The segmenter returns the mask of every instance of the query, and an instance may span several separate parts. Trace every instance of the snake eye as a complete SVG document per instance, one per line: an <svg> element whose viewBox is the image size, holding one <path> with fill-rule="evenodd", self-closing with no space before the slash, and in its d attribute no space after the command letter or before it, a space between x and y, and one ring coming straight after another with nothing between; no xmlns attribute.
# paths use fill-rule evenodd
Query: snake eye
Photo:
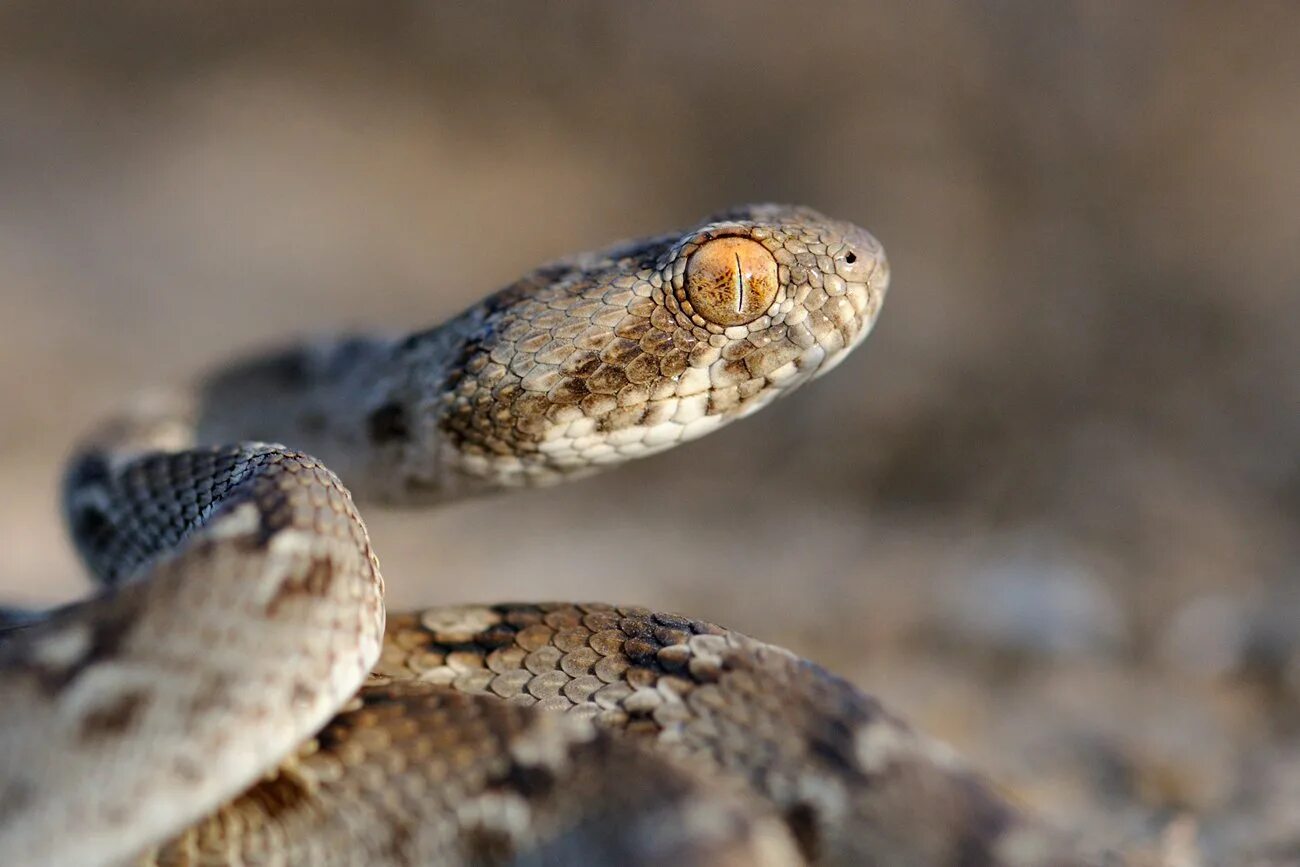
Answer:
<svg viewBox="0 0 1300 867"><path fill-rule="evenodd" d="M685 274L686 292L690 305L696 313L713 323L724 326L742 325L757 319L769 308L776 296L778 287L777 265L771 254L760 244L747 238L725 237L708 241L695 251L688 261Z"/></svg>

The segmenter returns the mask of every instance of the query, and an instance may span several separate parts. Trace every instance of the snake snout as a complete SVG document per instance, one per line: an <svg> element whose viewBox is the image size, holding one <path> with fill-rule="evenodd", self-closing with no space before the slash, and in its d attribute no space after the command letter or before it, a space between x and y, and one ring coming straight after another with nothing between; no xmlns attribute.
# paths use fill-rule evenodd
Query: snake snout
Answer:
<svg viewBox="0 0 1300 867"><path fill-rule="evenodd" d="M794 244L795 256L789 270L787 291L791 302L781 321L787 340L798 349L795 365L799 375L787 383L777 383L787 387L815 378L836 367L871 331L880 312L889 284L889 264L883 248L873 235L853 224L823 219L817 225L816 242L809 242L806 233Z"/></svg>

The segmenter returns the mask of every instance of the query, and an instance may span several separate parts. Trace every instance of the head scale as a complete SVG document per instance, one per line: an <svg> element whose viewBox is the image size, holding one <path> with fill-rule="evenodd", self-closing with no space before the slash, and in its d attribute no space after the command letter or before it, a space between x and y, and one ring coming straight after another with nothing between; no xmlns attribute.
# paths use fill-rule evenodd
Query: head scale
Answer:
<svg viewBox="0 0 1300 867"><path fill-rule="evenodd" d="M835 366L872 328L888 286L888 266L881 245L864 230L799 206L757 205L730 210L685 232L625 244L542 267L446 326L465 335L456 363L449 366L435 406L425 406L419 416L435 425L443 461L491 486L542 483L645 455L697 437L748 414Z"/></svg>

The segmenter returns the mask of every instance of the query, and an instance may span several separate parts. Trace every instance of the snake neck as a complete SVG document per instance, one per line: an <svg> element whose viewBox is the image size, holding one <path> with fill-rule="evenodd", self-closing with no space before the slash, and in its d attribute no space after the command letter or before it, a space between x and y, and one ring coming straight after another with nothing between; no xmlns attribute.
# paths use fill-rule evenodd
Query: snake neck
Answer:
<svg viewBox="0 0 1300 867"><path fill-rule="evenodd" d="M202 382L194 417L194 441L199 444L257 441L280 444L311 454L331 466L358 499L401 505L427 505L481 490L485 485L456 471L438 422L437 401L426 401L422 414L408 411L412 389L433 397L443 392L452 361L459 355L474 326L472 311L441 326L404 339L348 335L320 338L255 356L214 373Z"/></svg>

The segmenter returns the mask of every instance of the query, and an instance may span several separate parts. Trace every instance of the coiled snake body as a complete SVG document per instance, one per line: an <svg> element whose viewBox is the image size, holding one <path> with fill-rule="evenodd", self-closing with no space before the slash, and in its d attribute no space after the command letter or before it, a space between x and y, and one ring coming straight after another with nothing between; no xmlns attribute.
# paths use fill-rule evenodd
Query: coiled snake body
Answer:
<svg viewBox="0 0 1300 867"><path fill-rule="evenodd" d="M69 470L65 501L74 539L103 589L94 597L10 627L0 645L0 863L17 865L204 864L1078 864L1061 841L1004 802L952 757L844 682L790 653L704 622L634 607L567 604L460 606L385 617L378 564L351 496L395 503L433 502L493 488L549 483L673 446L746 415L838 363L871 329L889 283L884 253L870 234L807 209L768 205L736 209L685 232L619 246L545 266L440 327L399 340L347 338L308 344L232 367L176 398L135 408L91 437Z"/></svg>

